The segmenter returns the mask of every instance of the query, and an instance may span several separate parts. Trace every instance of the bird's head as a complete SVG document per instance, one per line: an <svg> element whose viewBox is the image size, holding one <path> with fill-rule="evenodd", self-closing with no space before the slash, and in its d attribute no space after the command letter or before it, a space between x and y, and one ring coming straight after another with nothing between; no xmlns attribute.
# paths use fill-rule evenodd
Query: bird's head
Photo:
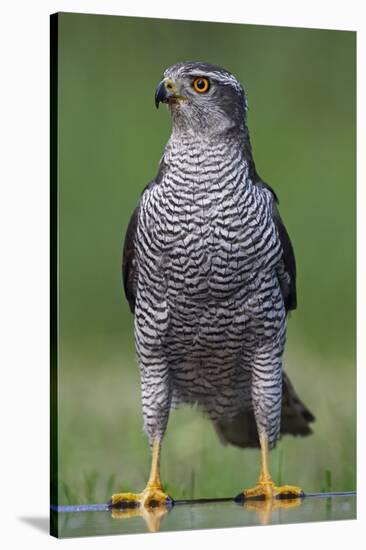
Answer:
<svg viewBox="0 0 366 550"><path fill-rule="evenodd" d="M167 104L172 116L174 129L192 132L211 136L221 134L233 129L240 129L244 128L247 105L245 93L242 87L236 78L226 70L215 65L197 62L185 62L176 64L165 70L163 79L158 85L155 95L155 103L158 108L160 102Z"/></svg>

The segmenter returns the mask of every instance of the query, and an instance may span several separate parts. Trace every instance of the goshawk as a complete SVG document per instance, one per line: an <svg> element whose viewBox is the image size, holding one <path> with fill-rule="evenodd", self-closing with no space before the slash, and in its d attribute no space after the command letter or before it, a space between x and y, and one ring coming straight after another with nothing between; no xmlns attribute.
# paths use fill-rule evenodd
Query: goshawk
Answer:
<svg viewBox="0 0 366 550"><path fill-rule="evenodd" d="M240 493L242 499L302 497L301 489L294 486L275 486L269 471L268 453L282 434L307 435L314 417L299 399L282 367L282 358L285 346L287 313L296 308L296 271L293 247L279 213L276 193L259 177L254 163L247 124L247 107L246 94L237 79L225 69L207 63L188 62L175 64L166 70L155 94L156 107L161 102L167 104L172 118L172 132L164 152L156 178L147 185L131 218L125 239L123 261L123 279L126 296L134 316L135 341L141 378L144 425L152 451L151 474L143 493L119 493L112 496L112 507L128 503L148 507L172 502L161 486L159 466L161 446L171 409L182 404L196 404L211 419L221 442L242 447L261 447L261 470L257 485Z"/></svg>

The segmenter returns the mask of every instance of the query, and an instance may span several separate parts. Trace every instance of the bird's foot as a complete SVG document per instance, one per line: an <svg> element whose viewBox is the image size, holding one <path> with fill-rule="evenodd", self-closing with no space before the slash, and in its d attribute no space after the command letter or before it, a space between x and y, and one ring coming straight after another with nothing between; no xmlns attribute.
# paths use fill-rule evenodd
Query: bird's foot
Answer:
<svg viewBox="0 0 366 550"><path fill-rule="evenodd" d="M146 508L154 508L161 507L170 508L174 503L173 499L166 493L163 490L159 485L152 484L148 484L142 493L117 493L112 496L109 502L109 506L114 509L139 508L139 507Z"/></svg>
<svg viewBox="0 0 366 550"><path fill-rule="evenodd" d="M271 479L266 481L259 481L257 485L253 488L247 489L235 497L235 502L243 502L249 500L257 500L278 499L282 500L291 499L300 499L304 497L304 493L300 487L290 485L278 486L275 485Z"/></svg>
<svg viewBox="0 0 366 550"><path fill-rule="evenodd" d="M174 502L172 498L166 493L163 490L160 486L152 485L150 486L148 485L145 490L141 493L142 497L141 501L141 505L146 508L150 508L165 507L169 508L173 506Z"/></svg>

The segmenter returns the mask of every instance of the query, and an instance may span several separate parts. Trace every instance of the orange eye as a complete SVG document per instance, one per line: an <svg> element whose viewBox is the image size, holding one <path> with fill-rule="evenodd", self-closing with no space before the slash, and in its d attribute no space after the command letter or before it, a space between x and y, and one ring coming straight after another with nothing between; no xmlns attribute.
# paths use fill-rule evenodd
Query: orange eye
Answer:
<svg viewBox="0 0 366 550"><path fill-rule="evenodd" d="M207 78L199 77L193 81L193 87L197 93L204 93L208 91L209 87L209 81Z"/></svg>

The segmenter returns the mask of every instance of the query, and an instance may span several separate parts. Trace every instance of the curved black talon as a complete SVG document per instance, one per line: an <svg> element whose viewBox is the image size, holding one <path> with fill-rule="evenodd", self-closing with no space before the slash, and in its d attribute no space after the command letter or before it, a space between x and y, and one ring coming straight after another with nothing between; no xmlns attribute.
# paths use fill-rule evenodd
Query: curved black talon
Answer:
<svg viewBox="0 0 366 550"><path fill-rule="evenodd" d="M112 503L112 499L110 499L107 504L108 511L109 510L115 509L120 510L138 508L140 505L139 501L122 501L115 504Z"/></svg>
<svg viewBox="0 0 366 550"><path fill-rule="evenodd" d="M166 499L166 504L167 508L172 508L175 504L175 502L173 498L169 496Z"/></svg>
<svg viewBox="0 0 366 550"><path fill-rule="evenodd" d="M266 500L266 496L263 494L258 494L260 495L246 497L244 494L245 493L241 493L235 497L234 500L234 501L238 503L242 503L245 501L249 502L256 501L262 501Z"/></svg>
<svg viewBox="0 0 366 550"><path fill-rule="evenodd" d="M305 494L302 490L300 494L290 493L292 492L286 493L281 493L275 496L277 497L274 497L278 500L290 500L303 499L305 496Z"/></svg>

